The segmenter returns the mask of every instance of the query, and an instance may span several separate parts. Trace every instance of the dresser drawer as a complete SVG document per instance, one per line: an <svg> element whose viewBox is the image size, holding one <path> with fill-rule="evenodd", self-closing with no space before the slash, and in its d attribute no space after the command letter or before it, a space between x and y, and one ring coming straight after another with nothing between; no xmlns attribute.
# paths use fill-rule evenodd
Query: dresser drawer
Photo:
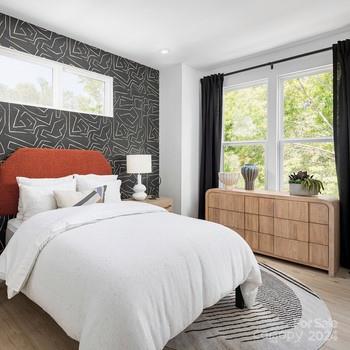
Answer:
<svg viewBox="0 0 350 350"><path fill-rule="evenodd" d="M209 208L208 211L208 220L216 223L220 223L220 209L213 208Z"/></svg>
<svg viewBox="0 0 350 350"><path fill-rule="evenodd" d="M254 250L259 248L259 241L258 234L257 232L249 231L246 230L245 233L245 239L252 249Z"/></svg>
<svg viewBox="0 0 350 350"><path fill-rule="evenodd" d="M295 260L303 261L304 262L308 262L308 243L306 242L299 241L287 239L279 237L275 237L274 244L274 253L279 256Z"/></svg>
<svg viewBox="0 0 350 350"><path fill-rule="evenodd" d="M272 235L274 234L274 222L273 217L259 215L259 231L260 233L264 233Z"/></svg>
<svg viewBox="0 0 350 350"><path fill-rule="evenodd" d="M307 222L309 218L308 217L308 203L306 202L293 201L289 201L289 219L291 220L302 221Z"/></svg>
<svg viewBox="0 0 350 350"><path fill-rule="evenodd" d="M242 229L244 230L244 215L243 213L225 210L213 208L209 208L208 212L209 216L208 218L209 220L226 226L231 228Z"/></svg>
<svg viewBox="0 0 350 350"><path fill-rule="evenodd" d="M228 194L226 194L220 203L220 208L233 211L244 212L244 196Z"/></svg>
<svg viewBox="0 0 350 350"><path fill-rule="evenodd" d="M236 195L232 194L228 194L210 193L208 197L208 207L211 208L215 208L234 211L243 212L244 212L244 196Z"/></svg>
<svg viewBox="0 0 350 350"><path fill-rule="evenodd" d="M328 245L329 243L329 229L328 225L310 223L310 237L309 241L313 243L315 243L323 245Z"/></svg>
<svg viewBox="0 0 350 350"><path fill-rule="evenodd" d="M309 238L308 229L308 223L300 221L289 220L276 218L274 220L274 235L284 238L308 242Z"/></svg>
<svg viewBox="0 0 350 350"><path fill-rule="evenodd" d="M273 217L274 213L274 199L266 198L259 198L259 214L265 216L269 216Z"/></svg>
<svg viewBox="0 0 350 350"><path fill-rule="evenodd" d="M309 248L309 255L310 259L309 262L314 265L320 266L326 268L328 268L329 263L328 246L316 244L314 243L310 243Z"/></svg>
<svg viewBox="0 0 350 350"><path fill-rule="evenodd" d="M274 216L280 218L289 219L291 220L307 222L309 218L308 217L308 203L306 202L286 200L275 200L274 209Z"/></svg>
<svg viewBox="0 0 350 350"><path fill-rule="evenodd" d="M328 206L324 204L320 203L310 203L310 222L321 224L328 224L329 219L328 216Z"/></svg>
<svg viewBox="0 0 350 350"><path fill-rule="evenodd" d="M274 207L274 216L280 218L288 219L289 217L289 201L285 200L275 200Z"/></svg>
<svg viewBox="0 0 350 350"><path fill-rule="evenodd" d="M259 212L259 199L256 197L245 196L245 212L247 213L258 214Z"/></svg>
<svg viewBox="0 0 350 350"><path fill-rule="evenodd" d="M206 205L210 208L220 208L220 201L222 200L223 196L222 194L214 193L209 193L207 197L207 201Z"/></svg>
<svg viewBox="0 0 350 350"><path fill-rule="evenodd" d="M266 234L259 233L259 251L270 253L272 254L274 251L274 236Z"/></svg>
<svg viewBox="0 0 350 350"><path fill-rule="evenodd" d="M259 226L259 219L258 215L252 214L245 214L245 228L246 230L258 232Z"/></svg>
<svg viewBox="0 0 350 350"><path fill-rule="evenodd" d="M231 228L244 229L244 215L243 213L225 210L221 210L220 221L220 223Z"/></svg>

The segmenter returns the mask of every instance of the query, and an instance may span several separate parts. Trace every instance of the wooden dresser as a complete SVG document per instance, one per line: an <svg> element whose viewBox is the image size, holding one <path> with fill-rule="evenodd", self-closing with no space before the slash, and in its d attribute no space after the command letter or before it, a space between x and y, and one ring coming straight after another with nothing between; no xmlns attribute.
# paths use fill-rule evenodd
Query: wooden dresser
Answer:
<svg viewBox="0 0 350 350"><path fill-rule="evenodd" d="M238 190L228 191L220 189L211 189L206 192L206 219L230 227L241 235L248 243L254 252L279 258L327 270L332 277L339 267L339 205L338 200L321 196L313 197L292 196L288 194L279 192Z"/></svg>

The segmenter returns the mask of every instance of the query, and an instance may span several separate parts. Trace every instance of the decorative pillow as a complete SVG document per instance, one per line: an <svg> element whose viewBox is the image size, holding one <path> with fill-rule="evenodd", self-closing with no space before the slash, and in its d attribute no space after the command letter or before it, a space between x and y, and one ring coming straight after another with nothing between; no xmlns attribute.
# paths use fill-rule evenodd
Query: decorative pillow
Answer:
<svg viewBox="0 0 350 350"><path fill-rule="evenodd" d="M41 212L49 210L56 209L57 208L55 199L53 195L53 192L51 188L46 188L32 187L24 185L19 185L19 189L22 206L21 208L22 212L22 220L24 221L28 219L32 216Z"/></svg>
<svg viewBox="0 0 350 350"><path fill-rule="evenodd" d="M105 203L113 203L121 201L120 191L121 181L116 179L116 175L108 175L99 177L99 176L95 177L88 175L75 175L77 182L77 190L81 192L94 189L97 187L106 185L107 187L105 195ZM115 178L111 178L111 176Z"/></svg>
<svg viewBox="0 0 350 350"><path fill-rule="evenodd" d="M28 187L34 187L44 189L47 191L50 190L53 196L53 190L69 190L76 191L76 180L72 175L67 176L59 178L38 178L16 177L18 185L24 185ZM21 191L19 193L18 212L16 217L20 220L24 220L23 215L23 209Z"/></svg>
<svg viewBox="0 0 350 350"><path fill-rule="evenodd" d="M54 195L58 208L62 208L87 205L92 204L99 203L103 203L105 198L105 194L107 186L102 186L94 189L80 192L74 191L54 191Z"/></svg>

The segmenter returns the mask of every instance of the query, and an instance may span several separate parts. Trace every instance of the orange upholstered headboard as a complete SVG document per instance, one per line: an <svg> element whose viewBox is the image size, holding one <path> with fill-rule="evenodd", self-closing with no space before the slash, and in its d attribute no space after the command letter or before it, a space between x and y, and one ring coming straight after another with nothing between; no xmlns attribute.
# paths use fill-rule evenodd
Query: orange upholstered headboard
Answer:
<svg viewBox="0 0 350 350"><path fill-rule="evenodd" d="M18 186L16 180L16 176L21 176L33 178L50 178L61 177L73 174L87 174L92 173L100 175L108 175L112 173L111 167L103 154L97 151L83 150L50 149L38 148L20 148L13 153L0 167L0 215L13 215L17 213L18 203Z"/></svg>

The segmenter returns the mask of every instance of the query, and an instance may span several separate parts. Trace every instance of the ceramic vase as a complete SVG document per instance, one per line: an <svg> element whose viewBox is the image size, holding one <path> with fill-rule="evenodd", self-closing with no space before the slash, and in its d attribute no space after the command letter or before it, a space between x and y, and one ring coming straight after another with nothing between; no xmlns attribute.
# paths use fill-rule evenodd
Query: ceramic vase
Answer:
<svg viewBox="0 0 350 350"><path fill-rule="evenodd" d="M244 179L245 183L245 189L248 190L254 190L254 182L256 179L258 175L258 169L256 165L254 164L245 164L241 169L241 173Z"/></svg>
<svg viewBox="0 0 350 350"><path fill-rule="evenodd" d="M229 172L221 172L217 175L219 175L219 181L224 185L224 189L227 190L232 190L237 183L239 179L240 175L239 173Z"/></svg>

